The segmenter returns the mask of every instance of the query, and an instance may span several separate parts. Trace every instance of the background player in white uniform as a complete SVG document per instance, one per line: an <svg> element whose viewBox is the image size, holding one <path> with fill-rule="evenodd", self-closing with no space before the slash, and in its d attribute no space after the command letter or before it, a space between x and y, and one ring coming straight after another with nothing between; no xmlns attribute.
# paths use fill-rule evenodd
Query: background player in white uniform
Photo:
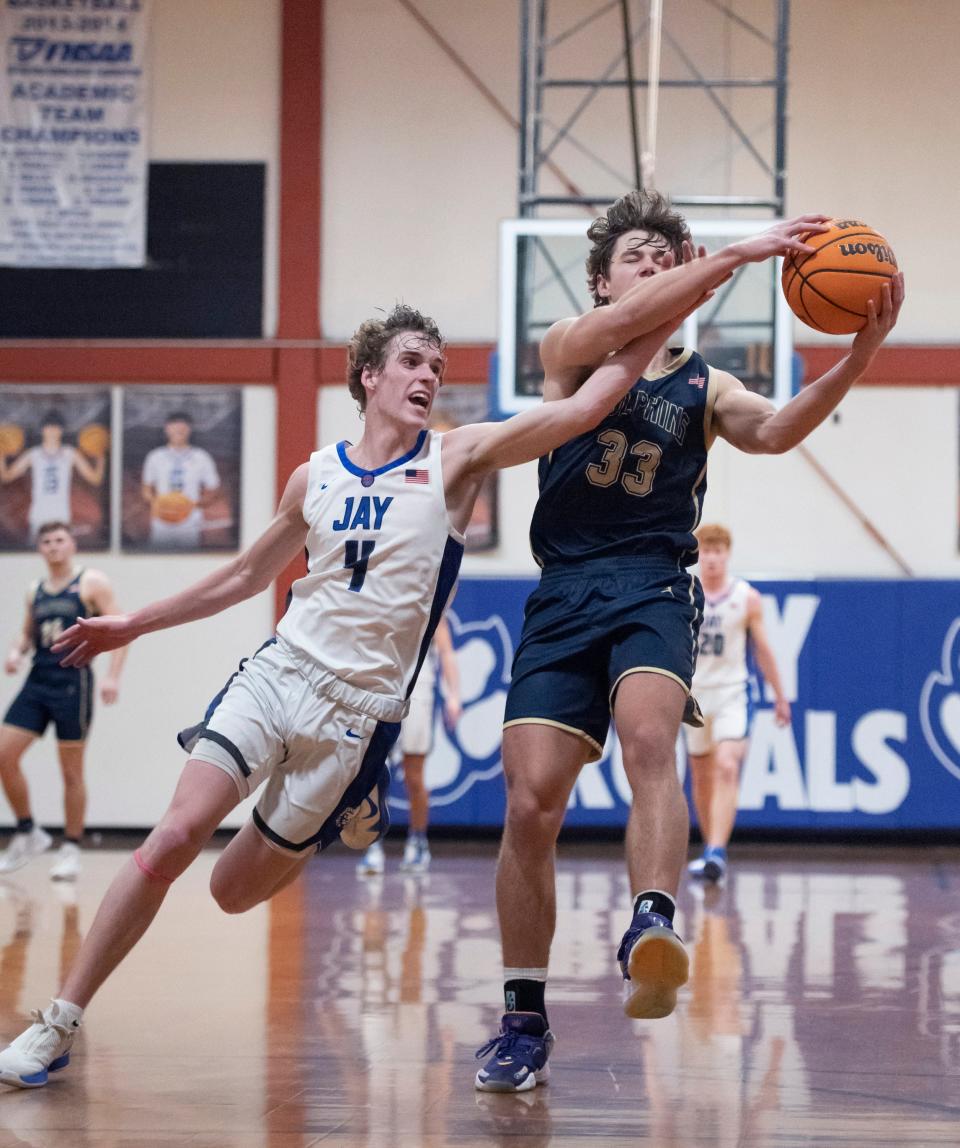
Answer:
<svg viewBox="0 0 960 1148"><path fill-rule="evenodd" d="M433 746L434 713L438 662L443 685L442 695L445 723L450 730L455 726L461 712L459 674L449 626L445 619L441 619L430 650L409 700L409 711L401 726L399 741L402 758L403 779L409 804L409 820L408 833L400 869L407 872L424 872L429 868L431 857L427 837L429 818L429 796L424 777L425 761ZM357 868L360 875L378 875L385 871L385 856L382 843L379 839L367 849Z"/></svg>
<svg viewBox="0 0 960 1148"><path fill-rule="evenodd" d="M790 723L790 704L785 696L776 662L765 632L760 594L744 580L730 577L728 567L732 538L726 527L710 524L697 531L700 577L705 599L696 668L692 688L704 716L703 728L684 727L691 770L693 799L705 848L702 856L687 867L692 876L716 881L724 875L727 865L726 849L734 826L737 807L740 769L746 748L748 731L748 680L747 649L748 637L757 663L775 698L775 721L782 726Z"/></svg>
<svg viewBox="0 0 960 1148"><path fill-rule="evenodd" d="M20 766L22 753L53 724L55 728L64 787L64 838L50 871L52 879L71 880L78 876L85 815L84 748L92 713L94 684L90 668L63 668L51 645L80 617L116 612L117 606L109 579L101 572L76 565L76 544L65 522L44 523L38 533L38 549L46 564L47 576L30 584L27 596L23 631L6 655L5 672L17 674L26 655L33 650L32 667L22 688L6 712L0 731L0 783L18 822L9 845L0 856L0 873L17 870L51 845L51 836L33 821L28 787ZM101 687L101 700L108 705L116 701L126 649L118 649L112 653L108 673Z"/></svg>
<svg viewBox="0 0 960 1148"><path fill-rule="evenodd" d="M249 549L188 589L129 615L78 621L54 647L68 665L83 665L99 652L120 647L144 634L210 616L265 589L307 547L308 573L296 582L276 636L235 674L186 743L192 750L167 813L113 881L56 999L0 1056L0 1083L35 1088L66 1064L85 1006L150 925L174 880L191 864L227 813L261 781L267 784L253 817L228 844L213 869L210 891L225 912L244 912L295 880L313 851L338 837L363 848L384 831L384 765L428 645L455 583L465 529L483 481L490 471L535 459L595 425L626 394L668 332L710 295L711 269L693 264L676 276L673 313L667 323L603 362L575 395L495 424L469 424L439 437L426 428L444 368L442 339L434 323L407 306L362 325L351 341L347 380L366 417L360 443L342 442L313 454L290 478L273 521Z"/></svg>
<svg viewBox="0 0 960 1148"><path fill-rule="evenodd" d="M142 473L142 493L151 508L151 542L158 547L196 549L200 545L204 519L203 510L220 486L220 477L213 457L204 449L191 445L192 419L187 411L176 411L165 419L164 429L167 445L150 450L145 459ZM180 521L166 521L162 516L162 495L179 494L194 504Z"/></svg>
<svg viewBox="0 0 960 1148"><path fill-rule="evenodd" d="M28 515L28 521L31 541L36 540L40 526L49 522L71 523L71 500L70 495L72 474L75 469L90 485L100 486L104 480L106 460L104 453L90 460L77 448L63 443L64 419L58 411L50 410L44 416L41 425L41 443L24 451L11 463L0 455L0 481L8 483L20 478L29 469L31 473L31 499Z"/></svg>

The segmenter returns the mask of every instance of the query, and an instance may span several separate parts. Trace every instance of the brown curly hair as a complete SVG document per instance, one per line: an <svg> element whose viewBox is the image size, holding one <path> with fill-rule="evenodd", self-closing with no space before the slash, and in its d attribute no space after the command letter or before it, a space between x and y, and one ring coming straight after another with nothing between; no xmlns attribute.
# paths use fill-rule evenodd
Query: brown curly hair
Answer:
<svg viewBox="0 0 960 1148"><path fill-rule="evenodd" d="M436 344L441 354L445 352L446 344L436 323L432 318L425 316L413 307L400 303L383 319L370 319L361 324L351 338L348 349L347 383L351 395L357 402L362 413L366 409L367 395L362 383L362 374L365 367L369 366L375 371L380 370L385 364L391 342L396 335L405 332L419 333L430 343Z"/></svg>
<svg viewBox="0 0 960 1148"><path fill-rule="evenodd" d="M614 249L618 238L629 231L642 230L656 233L664 238L678 262L682 259L682 243L691 240L691 233L682 215L673 209L668 198L655 191L635 190L623 196L610 206L604 215L596 218L586 233L593 245L586 259L587 283L596 307L610 302L598 294L597 281L600 276L607 277Z"/></svg>
<svg viewBox="0 0 960 1148"><path fill-rule="evenodd" d="M705 524L696 531L696 537L699 546L721 546L729 550L732 546L732 534L725 526L718 524Z"/></svg>

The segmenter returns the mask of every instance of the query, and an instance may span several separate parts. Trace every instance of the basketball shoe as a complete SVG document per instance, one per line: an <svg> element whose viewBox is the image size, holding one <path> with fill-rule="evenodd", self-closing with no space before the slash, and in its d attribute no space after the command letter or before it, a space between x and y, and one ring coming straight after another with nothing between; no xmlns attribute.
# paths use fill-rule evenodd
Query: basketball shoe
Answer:
<svg viewBox="0 0 960 1148"><path fill-rule="evenodd" d="M400 867L403 872L422 873L428 870L431 860L431 855L426 835L422 833L410 833L406 840L403 857Z"/></svg>
<svg viewBox="0 0 960 1148"><path fill-rule="evenodd" d="M726 875L727 867L726 850L722 847L712 846L706 848L702 856L688 864L687 869L689 875L694 878L718 883Z"/></svg>
<svg viewBox="0 0 960 1148"><path fill-rule="evenodd" d="M15 832L7 848L0 856L0 872L12 872L20 869L36 856L46 851L52 843L52 838L41 826L34 826L31 830L24 832Z"/></svg>
<svg viewBox="0 0 960 1148"><path fill-rule="evenodd" d="M31 1013L34 1023L0 1053L0 1083L19 1088L36 1088L47 1084L49 1073L65 1068L69 1064L71 1047L80 1025L81 1010L67 1002L54 1000L46 1010L36 1010Z"/></svg>
<svg viewBox="0 0 960 1148"><path fill-rule="evenodd" d="M650 912L637 915L624 935L617 955L624 981L624 1010L627 1016L636 1019L655 1019L670 1015L676 1006L678 988L687 981L689 973L689 958L682 941L676 934L670 921L660 914Z"/></svg>
<svg viewBox="0 0 960 1148"><path fill-rule="evenodd" d="M55 881L73 881L78 877L81 867L80 847L72 841L64 841L57 852L50 870L50 878Z"/></svg>
<svg viewBox="0 0 960 1148"><path fill-rule="evenodd" d="M368 847L356 867L358 875L365 876L383 875L385 867L385 856L383 846L380 841L376 841Z"/></svg>
<svg viewBox="0 0 960 1148"><path fill-rule="evenodd" d="M511 1012L503 1014L500 1031L475 1053L478 1060L492 1052L492 1056L477 1073L475 1080L476 1090L494 1092L523 1092L549 1080L548 1058L555 1042L544 1018L536 1012Z"/></svg>

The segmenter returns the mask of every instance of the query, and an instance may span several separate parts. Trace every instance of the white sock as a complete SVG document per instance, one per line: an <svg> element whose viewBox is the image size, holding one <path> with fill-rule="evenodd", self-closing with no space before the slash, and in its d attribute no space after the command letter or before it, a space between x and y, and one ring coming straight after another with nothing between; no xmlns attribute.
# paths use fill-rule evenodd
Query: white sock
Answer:
<svg viewBox="0 0 960 1148"><path fill-rule="evenodd" d="M44 1011L44 1019L49 1023L56 1023L69 1028L80 1028L84 1010L80 1006L60 998L54 998L48 1009Z"/></svg>

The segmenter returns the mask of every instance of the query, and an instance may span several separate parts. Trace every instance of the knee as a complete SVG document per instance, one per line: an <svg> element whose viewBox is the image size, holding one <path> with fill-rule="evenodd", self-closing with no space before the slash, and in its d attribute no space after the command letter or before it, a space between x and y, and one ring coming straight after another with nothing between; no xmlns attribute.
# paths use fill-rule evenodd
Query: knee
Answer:
<svg viewBox="0 0 960 1148"><path fill-rule="evenodd" d="M67 791L78 791L84 787L84 779L82 769L76 768L65 768L62 772L64 786Z"/></svg>
<svg viewBox="0 0 960 1148"><path fill-rule="evenodd" d="M558 803L555 796L518 784L508 785L507 796L506 827L514 841L536 848L551 847L555 842L565 815L566 801Z"/></svg>
<svg viewBox="0 0 960 1148"><path fill-rule="evenodd" d="M171 879L180 875L195 858L207 841L207 834L188 822L175 818L166 818L151 833L140 850L144 860L152 869Z"/></svg>
<svg viewBox="0 0 960 1148"><path fill-rule="evenodd" d="M220 872L218 866L215 866L210 881L210 893L218 906L225 914L236 915L246 912L262 901L263 897L246 888L234 878Z"/></svg>
<svg viewBox="0 0 960 1148"><path fill-rule="evenodd" d="M669 773L676 776L676 764L675 739L664 736L662 731L651 728L632 731L628 736L621 737L621 746L623 765L628 778L647 778L660 773Z"/></svg>
<svg viewBox="0 0 960 1148"><path fill-rule="evenodd" d="M736 784L739 779L739 760L737 754L718 751L715 755L715 775L718 781L727 784Z"/></svg>

